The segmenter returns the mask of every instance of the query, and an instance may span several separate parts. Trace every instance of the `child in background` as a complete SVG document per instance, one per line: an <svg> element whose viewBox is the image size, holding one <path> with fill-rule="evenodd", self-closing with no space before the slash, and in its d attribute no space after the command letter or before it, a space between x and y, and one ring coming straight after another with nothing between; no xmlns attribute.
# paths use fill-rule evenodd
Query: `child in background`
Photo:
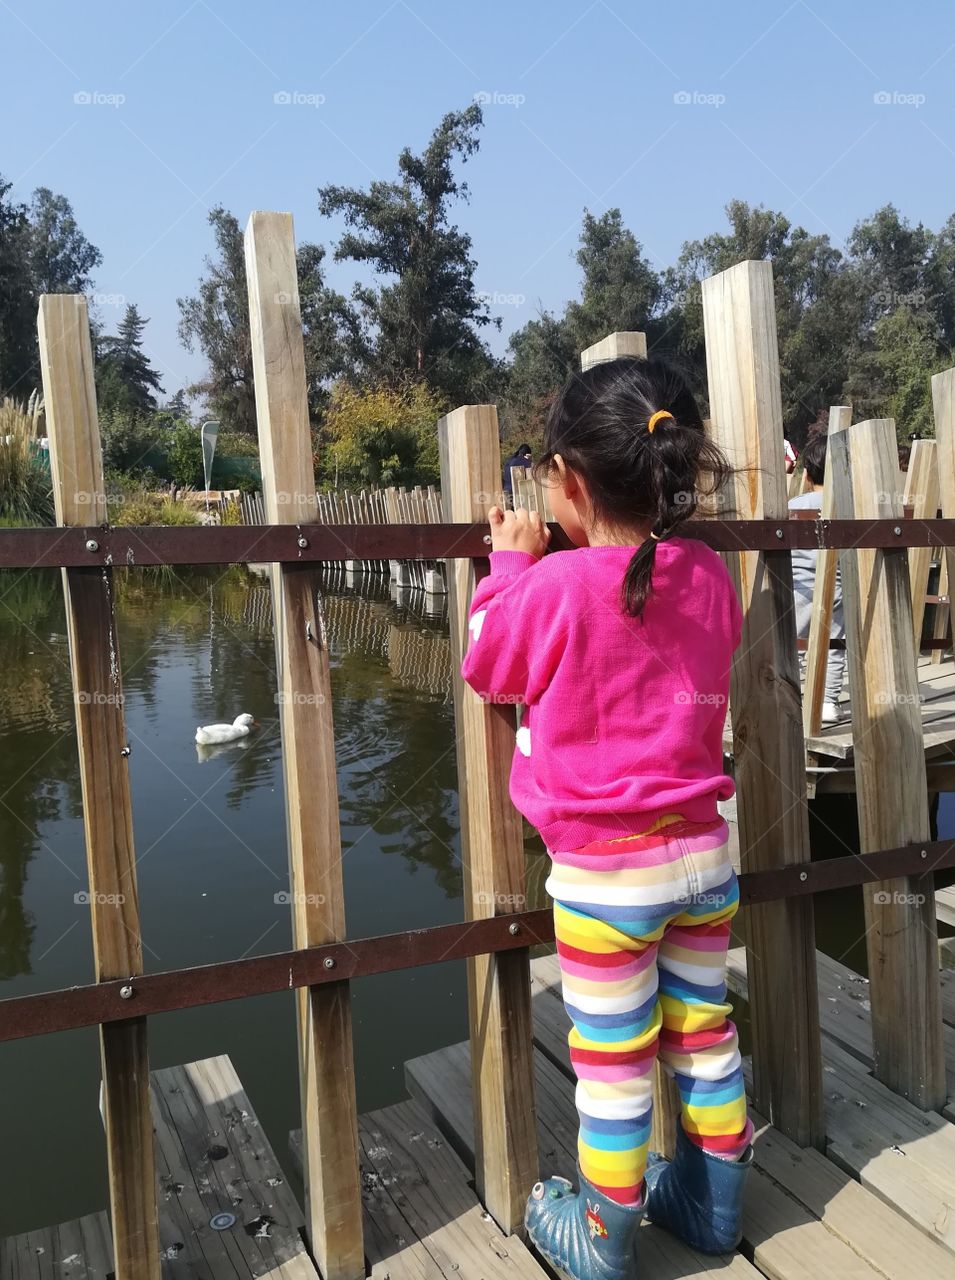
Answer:
<svg viewBox="0 0 955 1280"><path fill-rule="evenodd" d="M812 614L812 603L819 551L808 549L795 549L791 552L797 637L808 638ZM809 437L802 455L802 462L813 489L789 500L789 509L821 509L828 440L826 427ZM836 724L842 716L838 703L843 686L846 662L845 649L829 649L822 717L822 724ZM830 638L845 638L840 572L837 567L830 632ZM800 655L800 666L804 669L805 653Z"/></svg>
<svg viewBox="0 0 955 1280"><path fill-rule="evenodd" d="M524 703L509 787L514 804L540 832L553 862L549 879L565 1005L571 1018L570 1055L577 1077L579 1191L556 1176L534 1185L524 1219L537 1249L572 1280L621 1280L632 1274L637 1229L644 1215L706 1253L730 1252L739 1241L742 1186L753 1155L736 1032L726 1000L725 960L739 892L717 801L733 796L733 781L723 772L722 741L732 655L741 638L742 615L734 588L720 557L698 539L675 536L696 509L698 494L722 488L731 468L705 434L698 409L682 377L659 359L624 358L597 365L567 382L550 412L538 471L545 475L554 515L577 549L545 555L550 535L537 513L490 511L491 570L473 594L463 678L485 699ZM657 1055L679 1088L683 1117L673 1162L648 1154L654 1065Z"/></svg>

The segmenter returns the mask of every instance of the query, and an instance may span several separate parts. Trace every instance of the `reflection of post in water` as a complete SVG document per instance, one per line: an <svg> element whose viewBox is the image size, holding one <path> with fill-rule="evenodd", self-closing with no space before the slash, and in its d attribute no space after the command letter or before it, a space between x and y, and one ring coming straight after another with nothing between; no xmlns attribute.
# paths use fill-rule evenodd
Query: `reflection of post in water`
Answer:
<svg viewBox="0 0 955 1280"><path fill-rule="evenodd" d="M403 685L448 701L451 691L451 667L449 639L443 617L438 624L427 612L425 595L422 591L407 592L408 600L394 601L394 586L390 589L378 579L365 579L358 590L345 590L343 577L326 572L326 583L330 593L326 597L326 620L331 651L336 656L362 654L388 664L391 674Z"/></svg>

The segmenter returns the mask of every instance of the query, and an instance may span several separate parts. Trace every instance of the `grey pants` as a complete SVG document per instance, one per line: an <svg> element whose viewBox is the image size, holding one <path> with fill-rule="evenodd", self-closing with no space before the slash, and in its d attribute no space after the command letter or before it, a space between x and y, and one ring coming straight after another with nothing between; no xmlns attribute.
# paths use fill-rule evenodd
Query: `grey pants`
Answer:
<svg viewBox="0 0 955 1280"><path fill-rule="evenodd" d="M846 651L829 649L825 685L825 702L837 702L843 687L846 662ZM795 613L797 634L798 638L808 638L812 612L812 597L801 594L797 589L794 595ZM845 638L845 630L841 598L834 601L830 634L830 638ZM800 656L800 671L804 679L806 655L804 651Z"/></svg>

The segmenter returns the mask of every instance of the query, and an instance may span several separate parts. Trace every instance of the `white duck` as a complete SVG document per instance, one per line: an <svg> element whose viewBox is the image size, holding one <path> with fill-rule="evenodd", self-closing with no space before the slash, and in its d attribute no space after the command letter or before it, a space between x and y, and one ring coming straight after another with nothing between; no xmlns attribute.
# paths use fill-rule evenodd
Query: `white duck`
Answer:
<svg viewBox="0 0 955 1280"><path fill-rule="evenodd" d="M251 727L258 726L252 715L245 713L238 716L231 725L222 723L198 727L196 731L195 742L201 745L214 745L234 742L249 735Z"/></svg>

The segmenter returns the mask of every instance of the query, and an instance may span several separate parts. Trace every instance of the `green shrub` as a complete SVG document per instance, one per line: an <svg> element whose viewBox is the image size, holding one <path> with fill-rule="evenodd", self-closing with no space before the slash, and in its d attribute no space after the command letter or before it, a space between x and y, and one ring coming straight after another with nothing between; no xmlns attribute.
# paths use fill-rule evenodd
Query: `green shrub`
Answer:
<svg viewBox="0 0 955 1280"><path fill-rule="evenodd" d="M170 477L178 486L202 487L204 481L201 439L199 429L187 423L182 423L169 433L168 454Z"/></svg>

